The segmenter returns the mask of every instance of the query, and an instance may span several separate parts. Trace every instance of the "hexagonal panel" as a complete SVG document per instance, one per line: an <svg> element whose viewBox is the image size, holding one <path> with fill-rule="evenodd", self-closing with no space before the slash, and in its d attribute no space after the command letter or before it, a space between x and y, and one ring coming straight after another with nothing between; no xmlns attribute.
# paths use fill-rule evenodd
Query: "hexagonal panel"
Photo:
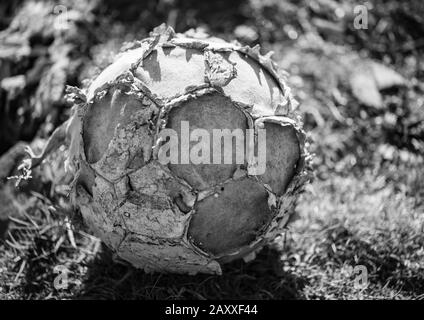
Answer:
<svg viewBox="0 0 424 320"><path fill-rule="evenodd" d="M296 166L300 156L300 152L299 141L295 129L293 125L267 121L263 121L264 127L266 131L266 169L263 175L258 176L259 179L270 186L273 192L278 195L284 194L285 190L292 179L296 171ZM273 117L277 119L279 117Z"/></svg>
<svg viewBox="0 0 424 320"><path fill-rule="evenodd" d="M135 72L135 75L148 86L153 93L163 98L169 98L183 93L187 87L195 85L200 85L204 83L204 73L205 65L202 51L194 49L189 49L177 47L168 48L158 47L149 54Z"/></svg>
<svg viewBox="0 0 424 320"><path fill-rule="evenodd" d="M243 133L243 140L246 135L246 131L248 124L245 114L234 105L229 98L225 97L218 93L214 94L208 94L188 101L179 106L170 110L167 128L172 128L177 132L179 139L179 159L178 164L169 164L170 170L179 177L186 181L197 190L203 190L223 182L232 177L233 174L237 167L236 158L236 147L235 138L232 139L231 158L232 161L228 164L225 163L225 139L221 139L222 143L217 142L221 157L217 153L218 164L215 164L213 159L214 147L213 130L229 129L232 133L234 129L240 129ZM190 135L194 129L204 129L209 133L210 141L210 154L209 158L210 164L195 164L189 159L188 164L184 164L182 160L182 156L187 156L186 152L182 146L186 140L190 147L190 151L199 141L187 141L188 136L182 131L183 125L188 123Z"/></svg>
<svg viewBox="0 0 424 320"><path fill-rule="evenodd" d="M110 89L108 93L101 99L93 103L89 108L83 122L83 137L85 154L88 162L101 174L110 180L115 180L123 176L127 170L135 169L142 166L150 159L153 142L153 133L150 126L155 120L158 109L154 103L146 97L141 99L117 89Z"/></svg>
<svg viewBox="0 0 424 320"><path fill-rule="evenodd" d="M252 179L248 178L229 182L222 186L218 192L196 203L195 208L195 213L192 218L188 232L189 237L193 240L194 244L202 249L215 255L220 255L238 249L251 243L259 236L265 225L271 220L273 215L268 205L268 194L263 186Z"/></svg>

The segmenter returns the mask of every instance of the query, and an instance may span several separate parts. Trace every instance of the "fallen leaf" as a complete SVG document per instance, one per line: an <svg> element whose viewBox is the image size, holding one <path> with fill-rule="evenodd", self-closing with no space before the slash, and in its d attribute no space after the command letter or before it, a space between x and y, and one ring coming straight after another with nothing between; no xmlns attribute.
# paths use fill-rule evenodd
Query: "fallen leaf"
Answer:
<svg viewBox="0 0 424 320"><path fill-rule="evenodd" d="M405 85L406 81L400 74L384 65L376 62L371 62L371 69L377 86L379 90Z"/></svg>
<svg viewBox="0 0 424 320"><path fill-rule="evenodd" d="M378 88L374 77L372 73L369 69L360 68L350 76L350 84L353 95L362 103L368 106L376 108L382 108L383 104L382 98Z"/></svg>

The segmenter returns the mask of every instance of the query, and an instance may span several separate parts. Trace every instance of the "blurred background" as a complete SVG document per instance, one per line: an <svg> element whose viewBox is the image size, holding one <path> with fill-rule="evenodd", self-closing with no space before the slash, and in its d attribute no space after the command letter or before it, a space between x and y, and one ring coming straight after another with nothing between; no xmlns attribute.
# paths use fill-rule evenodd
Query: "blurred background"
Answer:
<svg viewBox="0 0 424 320"><path fill-rule="evenodd" d="M65 1L3 0L0 4L0 299L56 299L71 298L141 299L424 299L424 81L424 2L417 0L405 1L295 0L206 1L149 0L141 1L83 0ZM155 27L165 22L181 33L192 29L251 46L260 44L262 53L274 51L274 59L282 69L289 73L288 80L297 99L314 159L315 179L297 204L297 219L272 247L264 249L253 262L237 261L224 267L223 276L185 276L146 274L120 262L79 224L78 214L69 205L67 184L73 179L63 168L63 148L53 154L25 181L16 186L17 167L25 156L24 149L29 143L34 150L40 150L54 129L68 119L71 110L64 97L65 85L84 87L109 64L125 42L142 39Z"/></svg>

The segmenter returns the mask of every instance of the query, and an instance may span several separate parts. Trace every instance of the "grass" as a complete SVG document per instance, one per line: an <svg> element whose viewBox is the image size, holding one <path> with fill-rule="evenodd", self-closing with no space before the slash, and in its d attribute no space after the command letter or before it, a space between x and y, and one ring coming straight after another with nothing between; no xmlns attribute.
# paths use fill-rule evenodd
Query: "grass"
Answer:
<svg viewBox="0 0 424 320"><path fill-rule="evenodd" d="M0 295L2 299L170 299L414 299L424 299L424 226L423 203L416 195L423 187L422 172L405 170L398 179L409 182L401 185L399 181L388 182L386 177L368 171L358 178L350 174L343 176L337 175L325 180L316 180L302 197L298 206L299 219L293 223L286 235L278 239L273 247L264 249L255 260L249 263L238 261L225 266L223 276L200 275L196 276L146 274L116 260L106 248L101 246L99 240L81 231L75 231L76 247L72 246L64 221L65 214L52 209L49 200L40 197L28 205L25 214L14 220L7 242L1 246L2 256L0 263L2 285ZM69 271L68 278L69 284L66 289L56 290L53 283L58 274L54 268L63 264ZM367 280L359 288L354 284L360 273L353 273L351 268L366 267Z"/></svg>
<svg viewBox="0 0 424 320"><path fill-rule="evenodd" d="M13 196L16 213L12 218L7 238L0 241L0 299L318 299L424 299L424 174L423 169L424 135L422 110L424 66L417 57L423 54L418 34L406 32L412 27L420 29L424 26L410 7L414 1L403 7L395 1L381 7L377 1L370 17L371 28L380 20L388 22L386 28L356 31L347 26L341 38L321 31L306 30L297 14L306 13L308 18L329 16L306 2L286 5L276 1L259 2L251 1L251 15L232 9L227 12L233 19L226 20L253 26L258 30L260 44L275 51L278 62L286 67L292 76L288 79L302 104L300 108L315 157L316 178L299 200L297 208L297 220L290 225L290 229L249 263L237 261L223 267L223 276L199 275L195 276L146 274L117 260L99 240L89 235L68 203L66 185L72 179L63 172L62 151L55 154L35 172L33 179L16 190L8 183L0 189ZM346 82L337 83L334 76L347 73L335 61L333 53L342 47L345 53L339 57L341 61L354 54L376 59L389 65L408 79L408 86L383 92L384 108L376 109L361 105L352 94ZM199 16L199 24L203 23L218 34L232 38L231 25L214 26L212 22ZM68 287L57 290L54 284L60 274L58 266L67 267ZM137 28L129 21L127 26L118 16L116 22L122 30L117 38ZM311 49L310 34L322 41L324 50ZM287 25L299 35L297 39L288 39L283 30L288 30ZM390 51L392 41L403 49ZM399 21L399 16L409 14L409 18ZM342 98L334 99L334 92L338 92ZM405 40L408 48L401 47ZM102 44L95 48L101 51Z"/></svg>

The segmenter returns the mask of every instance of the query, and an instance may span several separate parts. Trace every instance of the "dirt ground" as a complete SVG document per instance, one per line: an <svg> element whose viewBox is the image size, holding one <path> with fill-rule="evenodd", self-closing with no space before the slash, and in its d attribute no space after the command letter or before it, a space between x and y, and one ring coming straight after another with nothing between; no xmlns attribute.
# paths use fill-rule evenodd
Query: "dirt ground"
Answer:
<svg viewBox="0 0 424 320"><path fill-rule="evenodd" d="M148 0L141 4L137 1L77 0L67 2L22 0L0 2L0 236L0 299L365 299L424 299L424 44L424 4L421 0L401 1L302 0L198 1ZM110 63L125 41L144 38L155 26L167 22L178 32L199 28L213 35L251 45L261 44L262 54L272 50L277 64L289 73L288 80L298 101L314 159L315 179L298 201L296 220L274 245L264 249L255 260L248 263L237 261L225 266L222 276L199 275L195 276L146 274L116 260L106 248L82 226L67 197L72 176L63 169L63 148L52 155L25 181L15 187L16 180L6 178L15 175L27 142L38 151L55 128L69 117L71 107L64 98L65 85L84 86Z"/></svg>

